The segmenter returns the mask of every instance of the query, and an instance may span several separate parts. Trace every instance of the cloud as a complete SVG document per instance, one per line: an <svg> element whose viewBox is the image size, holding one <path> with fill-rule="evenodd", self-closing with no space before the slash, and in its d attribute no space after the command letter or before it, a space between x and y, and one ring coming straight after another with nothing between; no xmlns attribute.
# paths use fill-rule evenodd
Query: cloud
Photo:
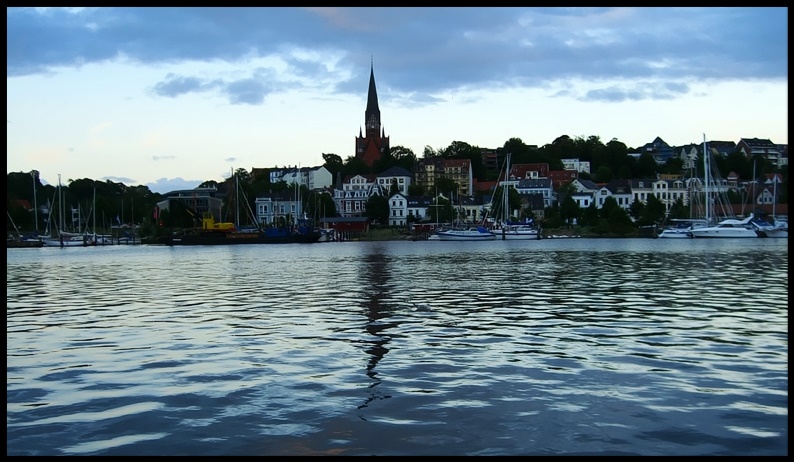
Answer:
<svg viewBox="0 0 794 462"><path fill-rule="evenodd" d="M206 180L186 180L180 177L175 178L162 178L158 179L154 182L148 183L145 185L153 192L161 194L165 194L173 191L194 189ZM122 182L129 185L130 180Z"/></svg>
<svg viewBox="0 0 794 462"><path fill-rule="evenodd" d="M348 84L368 66L360 61L374 58L382 72L390 75L387 94L422 94L431 95L492 85L538 87L561 80L643 79L647 81L686 83L695 79L788 79L786 8L534 8L105 8L63 9L8 8L7 14L7 76L57 72L59 68L123 59L148 65L170 65L181 62L224 62L242 65L261 57L279 57L297 86L313 86L312 79L334 76L342 79L329 87L342 92L354 91ZM286 78L276 78L283 70L273 63L267 70L239 78L171 74L153 86L157 95L169 97L214 90L226 95L230 104L263 104L268 92L285 88ZM594 98L618 101L619 90L593 90ZM634 98L635 91L624 91L625 98Z"/></svg>
<svg viewBox="0 0 794 462"><path fill-rule="evenodd" d="M642 82L638 83L632 83L625 87L613 86L590 90L577 98L581 101L610 102L622 102L632 100L636 101L643 100L670 100L682 95L689 93L689 88L687 84L670 82L669 83L647 82Z"/></svg>

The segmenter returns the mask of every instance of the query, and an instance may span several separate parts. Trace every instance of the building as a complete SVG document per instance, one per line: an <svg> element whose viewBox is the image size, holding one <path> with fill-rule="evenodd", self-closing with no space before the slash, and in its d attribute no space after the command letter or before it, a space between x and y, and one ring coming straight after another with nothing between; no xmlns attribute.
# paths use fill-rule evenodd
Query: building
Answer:
<svg viewBox="0 0 794 462"><path fill-rule="evenodd" d="M411 184L412 178L411 172L399 166L395 166L390 168L384 172L377 175L376 180L380 187L391 194L391 190L392 186L395 186L398 192L405 196L408 194L408 190Z"/></svg>
<svg viewBox="0 0 794 462"><path fill-rule="evenodd" d="M289 191L281 191L265 197L259 197L255 198L256 220L260 226L271 226L269 225L284 226L294 222L303 217L302 201Z"/></svg>
<svg viewBox="0 0 794 462"><path fill-rule="evenodd" d="M375 175L354 175L345 179L342 185L342 189L334 189L334 201L337 209L337 213L342 217L361 217L366 215L366 205L370 197L377 195L388 197L388 187L382 187L377 183Z"/></svg>
<svg viewBox="0 0 794 462"><path fill-rule="evenodd" d="M418 159L414 167L414 181L428 192L435 195L436 180L442 177L449 178L457 184L457 191L452 191L452 193L466 196L472 195L473 191L473 173L470 159L459 159L436 157ZM450 191L437 191L440 193L450 193Z"/></svg>
<svg viewBox="0 0 794 462"><path fill-rule="evenodd" d="M752 159L757 156L763 158L768 161L773 165L779 168L783 165L787 164L787 162L781 162L781 153L779 147L768 139L750 138L743 138L737 143L737 147L747 158Z"/></svg>
<svg viewBox="0 0 794 462"><path fill-rule="evenodd" d="M355 141L355 157L360 160L369 167L372 167L375 162L381 158L383 154L388 152L390 148L389 143L389 137L385 136L385 132L381 124L381 114L379 109L378 100L374 76L374 67L371 66L367 101L367 105L365 111L365 130L363 136L360 128L359 135Z"/></svg>
<svg viewBox="0 0 794 462"><path fill-rule="evenodd" d="M202 215L207 212L211 213L213 218L217 222L225 221L221 218L223 202L225 195L220 193L216 187L194 188L195 189L173 191L165 195L165 199L156 204L159 211L168 211L174 206L173 202L177 201L190 213L197 222L200 222Z"/></svg>

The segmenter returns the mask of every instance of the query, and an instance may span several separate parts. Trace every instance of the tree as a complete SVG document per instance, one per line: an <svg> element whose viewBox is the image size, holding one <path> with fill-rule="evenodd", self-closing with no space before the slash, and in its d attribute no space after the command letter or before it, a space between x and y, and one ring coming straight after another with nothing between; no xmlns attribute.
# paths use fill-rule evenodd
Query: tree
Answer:
<svg viewBox="0 0 794 462"><path fill-rule="evenodd" d="M653 157L650 153L645 152L641 154L637 163L637 168L634 173L637 177L642 178L656 178L657 167L657 163Z"/></svg>
<svg viewBox="0 0 794 462"><path fill-rule="evenodd" d="M373 164L372 172L383 172L396 165L398 161L394 158L391 150L388 151L383 153L380 158L376 160Z"/></svg>
<svg viewBox="0 0 794 462"><path fill-rule="evenodd" d="M637 225L642 226L648 226L662 223L666 214L666 206L654 195L652 194L648 196L646 204L641 213L637 222Z"/></svg>
<svg viewBox="0 0 794 462"><path fill-rule="evenodd" d="M336 216L336 206L332 196L326 191L309 191L306 197L305 204L305 208L306 214L310 217L321 218L332 217Z"/></svg>
<svg viewBox="0 0 794 462"><path fill-rule="evenodd" d="M672 219L675 218L681 219L690 218L690 208L684 205L682 197L678 197L672 205L668 214L668 217Z"/></svg>
<svg viewBox="0 0 794 462"><path fill-rule="evenodd" d="M447 194L451 194L450 199L457 202L457 197L459 189L459 185L454 180L446 176L442 176L437 178L435 182L435 188L438 193Z"/></svg>
<svg viewBox="0 0 794 462"><path fill-rule="evenodd" d="M343 177L359 174L363 175L370 174L372 169L365 164L361 159L355 156L349 156L347 159L341 172Z"/></svg>
<svg viewBox="0 0 794 462"><path fill-rule="evenodd" d="M449 200L439 194L432 200L428 213L429 217L439 223L447 223L452 221L453 215L451 204Z"/></svg>
<svg viewBox="0 0 794 462"><path fill-rule="evenodd" d="M598 223L599 217L599 211L596 206L594 201L590 205L581 212L579 221L580 225L587 226L594 226Z"/></svg>
<svg viewBox="0 0 794 462"><path fill-rule="evenodd" d="M600 183L607 183L612 180L614 176L612 171L607 165L603 165L599 167L595 173L595 182Z"/></svg>
<svg viewBox="0 0 794 462"><path fill-rule="evenodd" d="M403 146L398 145L390 148L391 155L395 160L395 165L403 168L412 172L417 159L415 155L412 150Z"/></svg>
<svg viewBox="0 0 794 462"><path fill-rule="evenodd" d="M199 184L198 188L217 188L219 187L219 183L217 181L213 180L207 180Z"/></svg>
<svg viewBox="0 0 794 462"><path fill-rule="evenodd" d="M425 194L426 192L424 187L418 184L414 183L413 183L409 185L408 190L408 195L413 196L421 196Z"/></svg>
<svg viewBox="0 0 794 462"><path fill-rule="evenodd" d="M365 215L372 223L386 225L388 224L389 216L389 207L388 198L378 195L373 195L367 200L366 205Z"/></svg>
<svg viewBox="0 0 794 462"><path fill-rule="evenodd" d="M332 174L332 178L335 178L338 173L342 172L344 168L344 164L342 160L341 156L331 153L323 153L322 156L324 162L323 166Z"/></svg>
<svg viewBox="0 0 794 462"><path fill-rule="evenodd" d="M441 153L437 150L428 145L427 144L424 148L423 153L423 158L427 159L428 158L439 157Z"/></svg>
<svg viewBox="0 0 794 462"><path fill-rule="evenodd" d="M399 193L399 187L396 178L392 178L391 183L389 190L388 196L390 197L398 193Z"/></svg>
<svg viewBox="0 0 794 462"><path fill-rule="evenodd" d="M571 223L573 219L578 219L581 213L581 210L576 202L570 194L567 194L563 200L560 207L560 216L562 220L566 223Z"/></svg>
<svg viewBox="0 0 794 462"><path fill-rule="evenodd" d="M629 210L630 215L637 220L641 215L645 208L645 204L636 198L630 205Z"/></svg>
<svg viewBox="0 0 794 462"><path fill-rule="evenodd" d="M605 199L599 214L601 218L597 232L617 232L622 234L632 230L634 226L632 221L628 214L617 202L617 201L612 195Z"/></svg>

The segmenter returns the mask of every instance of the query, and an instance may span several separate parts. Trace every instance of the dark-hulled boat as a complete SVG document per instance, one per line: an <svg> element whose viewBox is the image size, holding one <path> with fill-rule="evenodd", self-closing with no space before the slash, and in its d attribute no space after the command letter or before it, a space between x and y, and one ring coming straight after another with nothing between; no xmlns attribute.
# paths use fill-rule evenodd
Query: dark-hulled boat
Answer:
<svg viewBox="0 0 794 462"><path fill-rule="evenodd" d="M207 214L202 220L202 228L177 235L160 238L159 243L171 246L198 245L226 245L259 244L302 243L317 243L321 236L321 231L315 225L313 220L307 218L299 219L294 226L272 226L249 231L237 229L233 223L215 223L211 215Z"/></svg>

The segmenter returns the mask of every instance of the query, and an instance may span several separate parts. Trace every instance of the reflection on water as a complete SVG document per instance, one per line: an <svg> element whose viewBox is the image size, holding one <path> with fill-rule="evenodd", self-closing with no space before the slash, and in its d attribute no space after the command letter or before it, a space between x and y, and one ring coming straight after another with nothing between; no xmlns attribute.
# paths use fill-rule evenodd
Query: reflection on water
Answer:
<svg viewBox="0 0 794 462"><path fill-rule="evenodd" d="M307 245L170 248L147 246L21 249L7 250L7 455L540 455L587 454L689 455L787 455L788 386L788 243L761 239L751 242L559 239L527 242L354 242Z"/></svg>

